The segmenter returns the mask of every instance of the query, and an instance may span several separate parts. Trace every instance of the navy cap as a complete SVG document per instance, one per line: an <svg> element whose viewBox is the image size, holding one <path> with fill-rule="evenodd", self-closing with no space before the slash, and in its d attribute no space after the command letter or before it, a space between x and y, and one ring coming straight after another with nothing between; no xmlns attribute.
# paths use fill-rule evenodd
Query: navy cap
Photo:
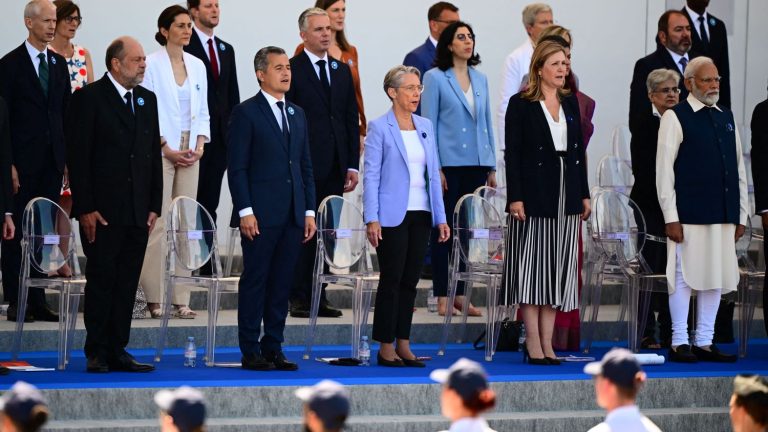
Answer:
<svg viewBox="0 0 768 432"><path fill-rule="evenodd" d="M174 425L182 432L190 431L205 424L206 411L204 399L202 393L188 386L182 386L175 390L162 390L156 393L154 399L159 408L168 414L173 420Z"/></svg>
<svg viewBox="0 0 768 432"><path fill-rule="evenodd" d="M584 373L595 376L600 375L622 388L633 388L635 385L635 381L637 373L642 371L639 363L631 351L621 348L614 348L606 354L600 362L591 362L584 366Z"/></svg>
<svg viewBox="0 0 768 432"><path fill-rule="evenodd" d="M754 395L760 395L768 397L768 381L758 375L738 375L734 380L734 394L744 397L748 397Z"/></svg>
<svg viewBox="0 0 768 432"><path fill-rule="evenodd" d="M330 429L338 429L344 426L345 421L349 414L350 410L349 396L345 387L337 382L330 380L322 380L313 386L300 388L295 391L295 395L306 404L309 409L315 413L322 422L325 428Z"/></svg>
<svg viewBox="0 0 768 432"><path fill-rule="evenodd" d="M34 386L23 381L19 381L12 386L0 399L0 410L7 416L17 422L23 424L28 422L34 408L39 405L48 406L41 392Z"/></svg>
<svg viewBox="0 0 768 432"><path fill-rule="evenodd" d="M447 369L436 369L430 373L430 378L435 381L441 383L454 390L465 400L475 397L480 392L488 388L487 374L480 364L471 360L462 357Z"/></svg>

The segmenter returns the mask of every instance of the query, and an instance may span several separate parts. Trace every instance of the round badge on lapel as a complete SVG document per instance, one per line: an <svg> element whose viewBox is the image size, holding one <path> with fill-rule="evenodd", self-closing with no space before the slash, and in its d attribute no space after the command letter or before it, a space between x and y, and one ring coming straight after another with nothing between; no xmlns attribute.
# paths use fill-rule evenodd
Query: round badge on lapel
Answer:
<svg viewBox="0 0 768 432"><path fill-rule="evenodd" d="M290 115L294 115L295 111L294 108L289 106L287 109L287 111L289 114Z"/></svg>
<svg viewBox="0 0 768 432"><path fill-rule="evenodd" d="M56 65L57 62L55 57L52 56L51 59L51 63L54 65Z"/></svg>
<svg viewBox="0 0 768 432"><path fill-rule="evenodd" d="M726 127L729 132L733 132L734 128L732 124L730 123L729 122L726 126Z"/></svg>
<svg viewBox="0 0 768 432"><path fill-rule="evenodd" d="M224 43L220 43L219 46L219 47L221 51L225 51L226 49L226 47Z"/></svg>
<svg viewBox="0 0 768 432"><path fill-rule="evenodd" d="M423 138L426 138L427 136L426 132L422 132L422 134L421 134Z"/></svg>
<svg viewBox="0 0 768 432"><path fill-rule="evenodd" d="M354 60L352 59L348 59L347 63L349 67L354 67Z"/></svg>
<svg viewBox="0 0 768 432"><path fill-rule="evenodd" d="M144 106L145 102L143 98L141 97L140 97L136 99L136 103L140 106Z"/></svg>
<svg viewBox="0 0 768 432"><path fill-rule="evenodd" d="M199 91L200 89L200 85L198 84L196 84L196 90Z"/></svg>
<svg viewBox="0 0 768 432"><path fill-rule="evenodd" d="M710 26L715 26L716 24L716 22L714 18L710 18L709 21Z"/></svg>
<svg viewBox="0 0 768 432"><path fill-rule="evenodd" d="M337 68L338 70L338 63L336 61L332 61L331 64L332 69L336 70Z"/></svg>

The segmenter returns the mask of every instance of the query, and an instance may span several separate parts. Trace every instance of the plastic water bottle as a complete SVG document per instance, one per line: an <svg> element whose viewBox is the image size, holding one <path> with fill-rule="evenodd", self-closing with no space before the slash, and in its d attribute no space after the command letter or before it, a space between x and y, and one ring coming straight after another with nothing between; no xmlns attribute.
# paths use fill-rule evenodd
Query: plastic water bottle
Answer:
<svg viewBox="0 0 768 432"><path fill-rule="evenodd" d="M521 324L519 338L519 344L518 351L523 351L523 349L525 345L526 333L524 324Z"/></svg>
<svg viewBox="0 0 768 432"><path fill-rule="evenodd" d="M438 310L438 300L436 296L435 298L433 291L431 290L430 289L429 294L427 300L427 304L428 312L432 313L436 313Z"/></svg>
<svg viewBox="0 0 768 432"><path fill-rule="evenodd" d="M195 342L194 337L189 336L185 347L184 356L184 367L190 367L194 368L196 364L196 360L197 354Z"/></svg>
<svg viewBox="0 0 768 432"><path fill-rule="evenodd" d="M361 365L366 366L370 366L370 348L367 336L362 336L359 349L359 360L361 361Z"/></svg>

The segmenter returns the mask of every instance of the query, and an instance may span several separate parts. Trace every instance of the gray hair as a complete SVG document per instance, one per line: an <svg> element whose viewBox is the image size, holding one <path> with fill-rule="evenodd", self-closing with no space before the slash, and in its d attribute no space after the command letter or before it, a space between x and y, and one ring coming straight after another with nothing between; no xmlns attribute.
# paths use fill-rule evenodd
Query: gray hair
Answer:
<svg viewBox="0 0 768 432"><path fill-rule="evenodd" d="M389 70L384 77L383 88L389 98L388 89L393 88L399 88L402 83L403 76L409 74L414 74L420 78L420 72L418 68L410 66L398 65Z"/></svg>
<svg viewBox="0 0 768 432"><path fill-rule="evenodd" d="M321 8L313 7L314 8L309 8L302 12L298 19L298 23L300 31L303 32L307 30L309 18L313 16L328 16L327 12Z"/></svg>
<svg viewBox="0 0 768 432"><path fill-rule="evenodd" d="M675 81L675 84L679 86L680 76L678 72L671 69L660 68L652 71L649 74L646 81L646 86L649 93L653 91L659 85L669 80Z"/></svg>
<svg viewBox="0 0 768 432"><path fill-rule="evenodd" d="M39 16L41 12L43 4L47 4L56 8L50 0L30 0L26 5L24 9L24 18L33 18Z"/></svg>
<svg viewBox="0 0 768 432"><path fill-rule="evenodd" d="M268 56L272 54L282 55L287 53L283 49L275 46L268 46L260 49L256 54L254 58L254 69L256 72L259 71L266 72L269 65Z"/></svg>
<svg viewBox="0 0 768 432"><path fill-rule="evenodd" d="M552 10L550 6L544 3L533 3L528 5L523 9L522 14L522 21L525 26L533 26L536 20L536 16L540 13L552 13Z"/></svg>
<svg viewBox="0 0 768 432"><path fill-rule="evenodd" d="M690 60L686 67L684 72L684 76L685 80L693 78L701 67L707 65L715 65L712 59L704 56L700 56Z"/></svg>

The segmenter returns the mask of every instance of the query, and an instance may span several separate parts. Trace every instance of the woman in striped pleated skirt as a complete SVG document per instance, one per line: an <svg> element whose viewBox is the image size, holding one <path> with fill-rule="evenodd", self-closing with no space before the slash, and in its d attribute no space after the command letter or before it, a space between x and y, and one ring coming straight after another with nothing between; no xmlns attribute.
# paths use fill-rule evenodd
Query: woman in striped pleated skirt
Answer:
<svg viewBox="0 0 768 432"><path fill-rule="evenodd" d="M511 97L506 116L505 157L508 191L508 206L510 218L505 269L503 302L508 305L517 304L521 307L527 335L523 358L533 364L552 365L560 363L552 347L552 337L557 310L568 311L578 308L578 240L581 220L586 220L590 213L589 192L582 135L580 131L578 102L564 87L567 60L563 46L556 41L541 41L535 48L530 68L528 89Z"/></svg>

